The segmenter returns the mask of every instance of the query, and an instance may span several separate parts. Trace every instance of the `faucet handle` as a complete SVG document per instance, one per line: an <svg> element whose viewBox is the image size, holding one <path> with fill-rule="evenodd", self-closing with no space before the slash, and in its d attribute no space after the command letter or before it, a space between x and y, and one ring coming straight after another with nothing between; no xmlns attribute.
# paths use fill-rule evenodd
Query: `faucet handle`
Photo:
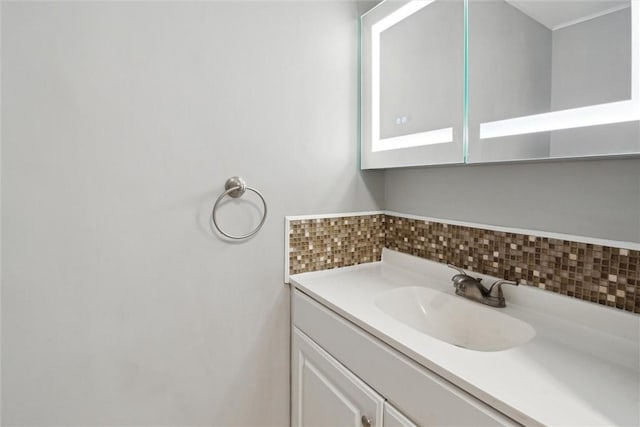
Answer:
<svg viewBox="0 0 640 427"><path fill-rule="evenodd" d="M460 273L461 274L465 275L469 276L468 275L463 269L452 264L447 264L448 267L454 269Z"/></svg>
<svg viewBox="0 0 640 427"><path fill-rule="evenodd" d="M482 278L472 277L461 268L456 266L452 264L447 264L447 266L459 272L459 274L454 275L451 280L457 288L459 286L465 287L464 286L463 282L470 280L475 280L479 285L482 281Z"/></svg>
<svg viewBox="0 0 640 427"><path fill-rule="evenodd" d="M447 267L452 268L461 274L457 274L450 279L454 281L455 281L456 277L462 275L461 279L464 278L470 278L478 282L478 283L482 282L482 278L478 277L474 277L472 276L461 268L456 266L452 264L447 264Z"/></svg>

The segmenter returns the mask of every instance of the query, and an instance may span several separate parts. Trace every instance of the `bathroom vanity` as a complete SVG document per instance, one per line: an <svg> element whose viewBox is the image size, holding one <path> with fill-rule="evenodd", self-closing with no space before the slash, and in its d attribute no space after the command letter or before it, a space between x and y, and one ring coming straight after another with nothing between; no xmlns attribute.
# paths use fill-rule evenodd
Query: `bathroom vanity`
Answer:
<svg viewBox="0 0 640 427"><path fill-rule="evenodd" d="M441 264L384 249L381 261L336 269L292 275L292 426L331 425L377 426L486 425L640 425L640 316L523 286L505 288L506 308L493 308L456 296L450 279L456 272ZM482 276L488 284L493 279Z"/></svg>

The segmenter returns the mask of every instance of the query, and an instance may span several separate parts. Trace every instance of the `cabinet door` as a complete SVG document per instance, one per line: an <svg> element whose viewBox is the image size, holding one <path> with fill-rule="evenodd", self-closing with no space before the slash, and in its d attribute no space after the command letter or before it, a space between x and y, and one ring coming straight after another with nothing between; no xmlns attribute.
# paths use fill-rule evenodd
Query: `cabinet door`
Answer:
<svg viewBox="0 0 640 427"><path fill-rule="evenodd" d="M401 412L387 402L385 402L384 409L384 427L418 427L418 426L401 413Z"/></svg>
<svg viewBox="0 0 640 427"><path fill-rule="evenodd" d="M372 427L382 427L384 399L296 328L294 327L292 345L292 426L317 427L337 426Z"/></svg>

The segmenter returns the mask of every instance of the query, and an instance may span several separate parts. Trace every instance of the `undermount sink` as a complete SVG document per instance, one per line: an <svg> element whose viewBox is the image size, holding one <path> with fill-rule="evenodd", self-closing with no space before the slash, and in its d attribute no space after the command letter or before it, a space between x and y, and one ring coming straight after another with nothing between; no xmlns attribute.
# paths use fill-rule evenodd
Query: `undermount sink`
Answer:
<svg viewBox="0 0 640 427"><path fill-rule="evenodd" d="M478 303L428 288L420 287L404 287L381 293L374 298L375 305L386 314L414 329L437 339L462 348L487 352L504 350L528 343L535 335L535 330L527 323Z"/></svg>

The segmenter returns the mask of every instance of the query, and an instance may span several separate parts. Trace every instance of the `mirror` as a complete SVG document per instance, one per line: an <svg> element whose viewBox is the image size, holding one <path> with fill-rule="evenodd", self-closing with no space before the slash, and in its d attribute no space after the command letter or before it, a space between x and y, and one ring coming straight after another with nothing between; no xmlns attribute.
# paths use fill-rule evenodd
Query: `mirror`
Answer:
<svg viewBox="0 0 640 427"><path fill-rule="evenodd" d="M361 160L363 169L406 166L464 163L464 18L465 6L463 0L432 0L428 1L387 1L380 4L361 18L362 67L361 122Z"/></svg>
<svg viewBox="0 0 640 427"><path fill-rule="evenodd" d="M628 0L554 0L471 0L469 4L468 42L469 162L486 162L636 154L640 152L640 35L640 2Z"/></svg>

